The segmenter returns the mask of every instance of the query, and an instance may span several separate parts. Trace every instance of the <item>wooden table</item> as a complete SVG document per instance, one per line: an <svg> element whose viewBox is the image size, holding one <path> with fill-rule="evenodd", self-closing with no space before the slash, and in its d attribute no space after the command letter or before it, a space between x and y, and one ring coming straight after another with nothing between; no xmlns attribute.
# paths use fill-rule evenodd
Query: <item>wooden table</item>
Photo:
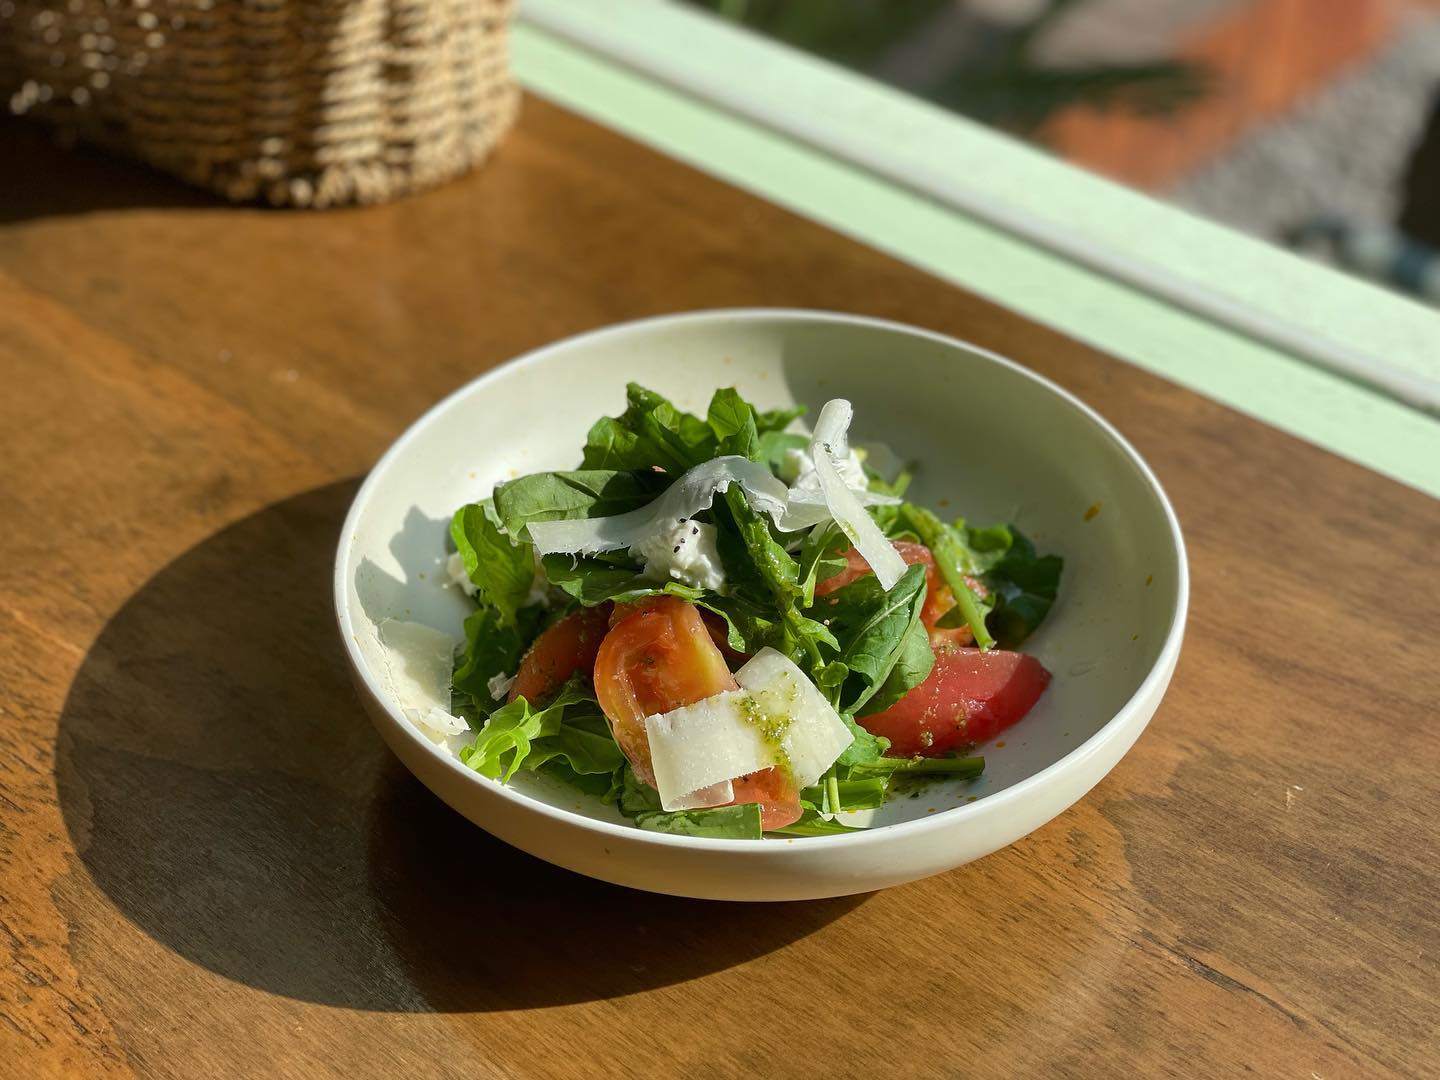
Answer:
<svg viewBox="0 0 1440 1080"><path fill-rule="evenodd" d="M0 1074L11 1076L845 1077L1178 1074L1331 1077L1440 1073L1440 956L1438 503L1023 320L534 100L497 161L469 179L390 207L314 215L225 208L129 165L56 151L32 128L0 127L0 371L3 645L0 649ZM333 542L357 480L396 434L441 394L517 351L588 327L660 311L747 304L818 306L887 316L954 333L1013 356L1082 395L1137 444L1172 493L1190 541L1195 593L1188 639L1170 695L1132 754L1082 803L1013 847L942 877L864 897L795 905L739 906L645 895L579 878L507 849L439 804L385 752L349 689L328 599Z"/></svg>

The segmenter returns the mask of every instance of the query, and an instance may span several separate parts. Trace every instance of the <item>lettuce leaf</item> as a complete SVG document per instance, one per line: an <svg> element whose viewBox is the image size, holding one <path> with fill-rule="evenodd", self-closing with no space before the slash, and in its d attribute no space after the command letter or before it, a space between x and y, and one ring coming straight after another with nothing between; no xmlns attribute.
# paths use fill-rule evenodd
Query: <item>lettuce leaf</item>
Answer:
<svg viewBox="0 0 1440 1080"><path fill-rule="evenodd" d="M478 588L480 602L494 606L504 624L514 625L518 610L527 602L535 577L534 554L530 544L516 544L502 529L493 504L488 500L483 503L463 505L452 518L450 533L470 579Z"/></svg>
<svg viewBox="0 0 1440 1080"><path fill-rule="evenodd" d="M530 522L607 517L631 511L650 503L668 487L674 478L647 468L639 470L591 469L530 474L498 485L494 495L494 505L500 522L509 536L518 540L528 539L526 528Z"/></svg>
<svg viewBox="0 0 1440 1080"><path fill-rule="evenodd" d="M726 574L729 594L762 611L768 608L776 613L766 643L779 650L814 677L824 662L821 645L837 651L840 646L828 628L799 610L803 594L798 564L771 532L769 519L751 508L743 491L731 486L712 509L717 529L717 546Z"/></svg>
<svg viewBox="0 0 1440 1080"><path fill-rule="evenodd" d="M756 412L756 427L762 437L767 434L782 432L793 421L806 414L808 410L805 405L801 404L787 408L775 409Z"/></svg>
<svg viewBox="0 0 1440 1080"><path fill-rule="evenodd" d="M708 409L707 422L717 441L718 453L722 455L733 454L760 461L759 442L755 410L732 388L716 389Z"/></svg>
<svg viewBox="0 0 1440 1080"><path fill-rule="evenodd" d="M864 829L846 825L823 816L815 805L802 800L802 815L800 819L789 825L773 831L769 835L794 836L817 836L838 835L855 832L864 831Z"/></svg>
<svg viewBox="0 0 1440 1080"><path fill-rule="evenodd" d="M643 830L681 835L728 839L762 839L761 810L758 802L705 809L643 814L635 819L636 825Z"/></svg>
<svg viewBox="0 0 1440 1080"><path fill-rule="evenodd" d="M452 710L476 727L504 703L490 695L489 684L494 677L514 675L525 649L538 632L544 612L535 607L521 609L512 621L504 621L497 607L482 602L481 606L464 621L466 641L457 658L452 678Z"/></svg>
<svg viewBox="0 0 1440 1080"><path fill-rule="evenodd" d="M670 812L663 811L658 793L636 777L632 768L626 765L620 785L619 806L622 813L633 819L638 827L646 830L673 834L738 839L759 839L762 835L760 806L756 804Z"/></svg>
<svg viewBox="0 0 1440 1080"><path fill-rule="evenodd" d="M461 750L460 760L483 775L507 783L520 769L535 769L555 759L563 759L568 768L578 774L613 774L625 764L624 756L609 733L608 725L592 692L578 676L566 684L551 702L538 709L521 696L491 713L471 746Z"/></svg>
<svg viewBox="0 0 1440 1080"><path fill-rule="evenodd" d="M627 602L654 595L671 594L693 602L706 595L705 590L674 581L659 582L643 576L640 567L622 553L580 557L558 554L544 556L542 564L550 584L585 606L594 606L609 600Z"/></svg>
<svg viewBox="0 0 1440 1080"><path fill-rule="evenodd" d="M992 594L993 606L986 623L999 643L1004 648L1014 649L1033 633L1050 611L1056 600L1064 560L1054 555L1039 555L1031 542L1015 527L996 527L1009 534L1009 542L999 557L980 578ZM993 530L970 530L971 542L990 542ZM990 556L1000 549L996 544L985 553Z"/></svg>
<svg viewBox="0 0 1440 1080"><path fill-rule="evenodd" d="M583 469L647 470L657 466L676 475L717 455L717 438L706 421L678 409L664 397L635 383L627 384L627 409L618 417L601 419L590 430L583 452Z"/></svg>
<svg viewBox="0 0 1440 1080"><path fill-rule="evenodd" d="M808 436L802 434L779 431L763 431L759 437L758 448L759 460L765 463L778 475L784 466L786 452L790 450L807 450L810 440Z"/></svg>

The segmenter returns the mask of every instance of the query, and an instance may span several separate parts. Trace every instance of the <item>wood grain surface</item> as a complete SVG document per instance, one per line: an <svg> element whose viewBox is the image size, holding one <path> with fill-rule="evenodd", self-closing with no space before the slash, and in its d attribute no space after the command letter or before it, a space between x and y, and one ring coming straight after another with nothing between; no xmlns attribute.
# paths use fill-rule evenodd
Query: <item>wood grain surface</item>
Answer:
<svg viewBox="0 0 1440 1080"><path fill-rule="evenodd" d="M551 1077L1238 1076L1334 1077L1440 1075L1439 695L1440 504L1010 314L535 100L495 162L469 179L385 208L314 214L227 208L121 162L55 150L34 128L0 126L0 430L0 959L0 1076ZM552 338L615 320L686 308L751 304L818 306L887 316L950 332L1011 355L1082 395L1136 443L1171 491L1190 541L1195 593L1187 642L1170 694L1132 754L1084 801L1029 838L974 865L900 889L827 903L740 906L645 895L571 876L504 847L439 804L384 751L349 689L328 599L332 547L356 481L402 428L441 395L498 361Z"/></svg>

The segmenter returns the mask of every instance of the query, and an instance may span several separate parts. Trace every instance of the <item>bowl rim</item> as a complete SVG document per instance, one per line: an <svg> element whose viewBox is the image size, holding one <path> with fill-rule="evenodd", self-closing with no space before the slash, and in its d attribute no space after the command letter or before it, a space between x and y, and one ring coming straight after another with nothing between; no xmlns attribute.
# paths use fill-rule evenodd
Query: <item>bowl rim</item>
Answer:
<svg viewBox="0 0 1440 1080"><path fill-rule="evenodd" d="M1064 774L1077 769L1125 732L1153 694L1163 691L1178 658L1188 611L1190 586L1187 555L1180 524L1167 493L1142 455L1106 420L1076 396L1053 381L1000 354L946 334L889 319L819 309L748 307L703 309L640 318L590 329L541 345L498 364L449 393L410 424L376 461L354 496L339 536L333 580L337 625L353 672L395 725L449 769L501 797L564 826L577 827L622 841L685 849L782 857L799 841L807 851L833 847L861 848L949 829L967 819L999 813ZM598 819L541 801L480 775L424 737L388 698L365 663L358 647L348 596L348 555L359 518L383 475L425 428L484 386L522 368L543 363L551 354L599 341L678 325L754 321L839 324L899 333L967 351L1035 383L1075 408L1121 451L1156 496L1168 526L1176 572L1176 600L1164 643L1145 677L1122 706L1086 740L1043 769L992 795L924 817L831 836L746 840L671 835Z"/></svg>

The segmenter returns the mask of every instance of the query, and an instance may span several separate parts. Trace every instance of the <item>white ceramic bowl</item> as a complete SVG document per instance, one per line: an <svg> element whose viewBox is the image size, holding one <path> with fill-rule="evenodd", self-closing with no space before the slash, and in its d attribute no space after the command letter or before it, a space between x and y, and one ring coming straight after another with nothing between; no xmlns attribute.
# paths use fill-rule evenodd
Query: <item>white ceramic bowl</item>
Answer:
<svg viewBox="0 0 1440 1080"><path fill-rule="evenodd" d="M338 620L362 702L391 749L426 786L476 825L531 854L581 873L632 887L695 897L744 900L806 899L869 891L945 871L1007 845L1058 815L1094 786L1132 745L1159 704L1177 662L1187 605L1188 577L1180 528L1164 493L1143 460L1107 423L1067 392L1005 359L950 338L898 324L839 314L778 310L698 312L625 324L561 341L497 367L437 404L396 441L362 485L344 524L333 581ZM476 774L409 724L388 691L375 625L387 617L416 620L459 637L467 602L440 573L449 516L461 504L487 495L497 482L530 471L576 467L587 428L598 416L621 411L626 381L637 380L701 414L716 386L733 386L762 408L848 397L855 405L854 441L881 441L923 466L912 490L917 499L978 523L1009 521L1065 560L1060 599L1027 646L1055 676L1033 713L981 750L988 764L979 782L943 784L885 806L867 832L832 837L747 841L690 838L641 832L611 809L542 778L518 777L507 787Z"/></svg>

